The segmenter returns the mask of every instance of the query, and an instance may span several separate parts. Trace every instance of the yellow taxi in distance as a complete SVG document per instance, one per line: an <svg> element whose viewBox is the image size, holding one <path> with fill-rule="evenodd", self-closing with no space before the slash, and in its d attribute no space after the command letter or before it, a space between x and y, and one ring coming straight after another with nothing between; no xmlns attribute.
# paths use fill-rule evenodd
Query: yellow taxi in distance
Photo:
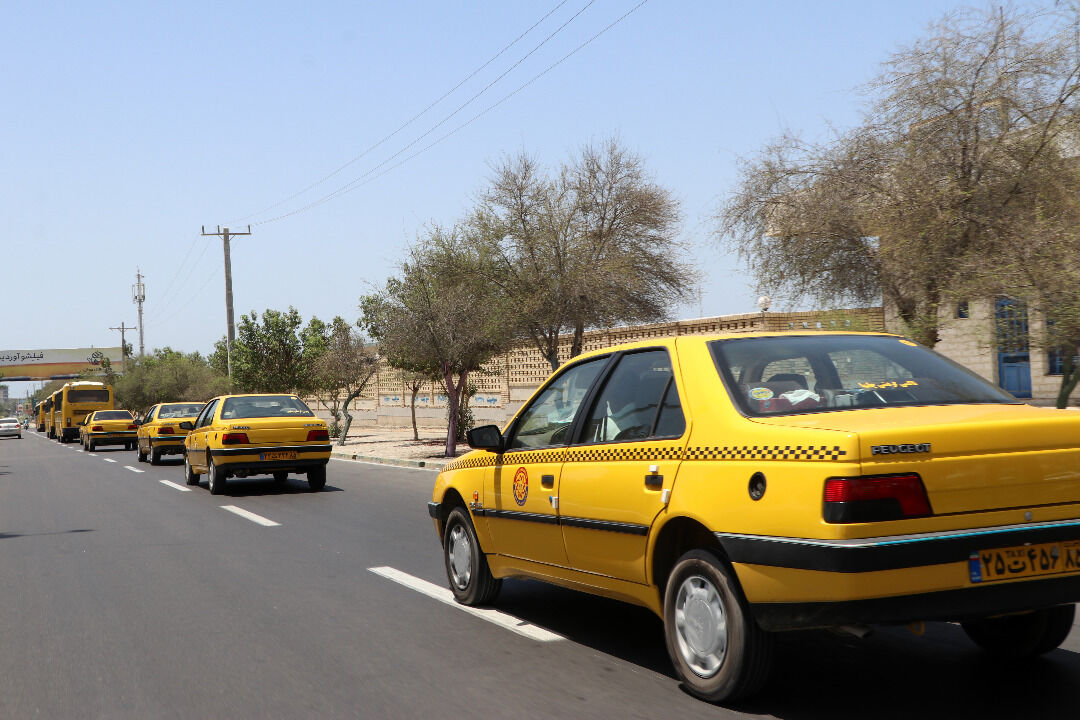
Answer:
<svg viewBox="0 0 1080 720"><path fill-rule="evenodd" d="M459 603L490 604L505 577L532 578L645 606L663 618L668 655L688 690L709 701L731 700L760 690L768 676L776 631L810 628L849 628L932 620L958 621L971 639L990 653L1017 660L1055 649L1071 630L1080 584L1080 412L1028 406L959 365L906 338L887 334L815 333L682 336L613 347L578 356L557 371L502 430L492 424L469 431L473 451L449 463L437 477L429 510L441 542L449 584Z"/></svg>
<svg viewBox="0 0 1080 720"><path fill-rule="evenodd" d="M305 474L311 491L323 490L326 480L326 469L331 453L328 428L296 395L268 394L218 396L207 403L193 422L181 422L178 427L189 432L184 442L185 478L188 485L198 484L200 474L207 474L209 491L214 495L225 492L227 478L271 474L277 482L285 482L289 473Z"/></svg>
<svg viewBox="0 0 1080 720"><path fill-rule="evenodd" d="M205 404L200 402L159 403L148 410L142 421L138 423L137 438L138 462L144 462L149 455L151 465L157 465L164 454L184 454L184 441L187 431L178 427L181 422L194 420Z"/></svg>
<svg viewBox="0 0 1080 720"><path fill-rule="evenodd" d="M133 449L136 442L137 428L133 415L127 410L98 410L90 413L79 424L79 439L85 450L92 452L100 445L124 445L127 450Z"/></svg>

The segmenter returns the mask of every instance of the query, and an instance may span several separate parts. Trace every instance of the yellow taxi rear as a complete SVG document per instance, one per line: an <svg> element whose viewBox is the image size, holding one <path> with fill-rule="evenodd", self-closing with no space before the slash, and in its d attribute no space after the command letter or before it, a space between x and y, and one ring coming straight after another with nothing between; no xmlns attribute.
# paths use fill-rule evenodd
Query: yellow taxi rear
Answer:
<svg viewBox="0 0 1080 720"><path fill-rule="evenodd" d="M161 403L152 407L138 426L137 439L138 461L143 462L149 457L151 465L158 465L163 455L182 455L184 451L184 440L188 431L179 425L184 422L193 422L205 403L199 402Z"/></svg>
<svg viewBox="0 0 1080 720"><path fill-rule="evenodd" d="M186 478L190 485L195 483L199 474L207 474L211 492L216 494L223 492L227 478L272 475L276 481L284 482L290 473L305 475L311 490L320 490L325 486L326 470L331 451L328 427L295 395L226 395L210 401L191 425L185 444Z"/></svg>
<svg viewBox="0 0 1080 720"><path fill-rule="evenodd" d="M86 416L79 427L80 440L86 450L92 452L102 445L122 445L127 449L133 449L137 440L137 427L135 420L129 410L98 410Z"/></svg>

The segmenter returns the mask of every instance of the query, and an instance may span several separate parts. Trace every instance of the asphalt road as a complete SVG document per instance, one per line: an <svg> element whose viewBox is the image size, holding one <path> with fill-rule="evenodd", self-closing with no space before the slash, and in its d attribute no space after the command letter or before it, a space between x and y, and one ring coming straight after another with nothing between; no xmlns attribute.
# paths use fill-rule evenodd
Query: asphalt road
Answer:
<svg viewBox="0 0 1080 720"><path fill-rule="evenodd" d="M177 459L159 467L136 463L135 452L106 448L92 455L29 432L0 442L0 718L544 718L778 717L799 720L846 718L1075 718L1080 716L1080 634L1074 631L1063 648L1022 667L1003 667L976 651L956 625L930 624L923 635L886 627L863 641L819 632L782 635L777 672L762 696L729 709L703 703L683 693L666 657L660 620L640 609L527 581L507 581L497 604L504 624L475 616L385 576L446 589L441 553L425 508L435 473L332 460L326 492L309 493L304 481L231 480L228 496L210 496L204 484L186 491Z"/></svg>

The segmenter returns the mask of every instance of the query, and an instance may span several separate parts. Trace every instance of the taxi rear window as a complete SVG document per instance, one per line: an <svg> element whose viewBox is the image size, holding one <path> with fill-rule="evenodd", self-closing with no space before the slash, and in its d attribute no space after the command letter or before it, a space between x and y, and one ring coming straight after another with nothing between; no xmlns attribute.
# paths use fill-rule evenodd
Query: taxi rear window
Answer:
<svg viewBox="0 0 1080 720"><path fill-rule="evenodd" d="M158 419L169 419L193 417L197 416L204 405L203 403L193 403L189 404L170 404L162 405L157 415Z"/></svg>
<svg viewBox="0 0 1080 720"><path fill-rule="evenodd" d="M113 420L129 420L133 418L130 412L125 410L115 410L113 411L98 411L94 416L94 421Z"/></svg>
<svg viewBox="0 0 1080 720"><path fill-rule="evenodd" d="M984 403L1018 403L1013 396L956 363L910 340L893 336L828 335L793 336L721 339L709 343L714 360L730 395L745 414L753 416L770 416L888 406Z"/></svg>
<svg viewBox="0 0 1080 720"><path fill-rule="evenodd" d="M221 413L221 419L243 419L260 418L313 416L312 411L298 398L290 396L246 396L227 398L224 402Z"/></svg>

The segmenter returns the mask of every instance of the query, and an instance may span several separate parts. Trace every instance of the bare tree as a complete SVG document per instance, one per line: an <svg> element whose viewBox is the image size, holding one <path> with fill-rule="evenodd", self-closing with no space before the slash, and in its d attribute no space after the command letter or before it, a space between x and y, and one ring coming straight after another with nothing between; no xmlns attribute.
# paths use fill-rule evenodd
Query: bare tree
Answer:
<svg viewBox="0 0 1080 720"><path fill-rule="evenodd" d="M685 259L685 248L676 238L679 221L679 204L666 189L652 182L641 159L612 139L599 146L586 146L551 177L535 159L524 153L503 160L494 167L494 176L473 218L473 225L487 242L495 262L490 279L510 302L519 334L531 338L554 371L559 366L559 335L573 333L570 357L580 354L585 329L624 323L657 321L669 317L672 307L692 295L697 277Z"/></svg>
<svg viewBox="0 0 1080 720"><path fill-rule="evenodd" d="M952 13L931 27L926 37L893 55L867 89L872 97L863 123L829 143L811 144L786 134L741 165L739 185L717 215L717 236L735 244L761 288L793 300L812 300L823 305L881 299L894 306L913 336L932 346L938 339L938 307L956 287L961 267L994 265L995 250L1024 241L1032 215L1042 202L1047 182L1060 183L1059 172L1076 153L1080 115L1075 12L1047 16L1006 9Z"/></svg>
<svg viewBox="0 0 1080 720"><path fill-rule="evenodd" d="M353 420L348 407L365 389L378 370L378 357L373 348L368 346L361 334L341 317L335 317L330 326L326 341L325 350L318 359L315 373L319 386L339 388L345 395L339 407L344 420L338 439L339 446L344 444ZM333 397L337 400L337 390Z"/></svg>

